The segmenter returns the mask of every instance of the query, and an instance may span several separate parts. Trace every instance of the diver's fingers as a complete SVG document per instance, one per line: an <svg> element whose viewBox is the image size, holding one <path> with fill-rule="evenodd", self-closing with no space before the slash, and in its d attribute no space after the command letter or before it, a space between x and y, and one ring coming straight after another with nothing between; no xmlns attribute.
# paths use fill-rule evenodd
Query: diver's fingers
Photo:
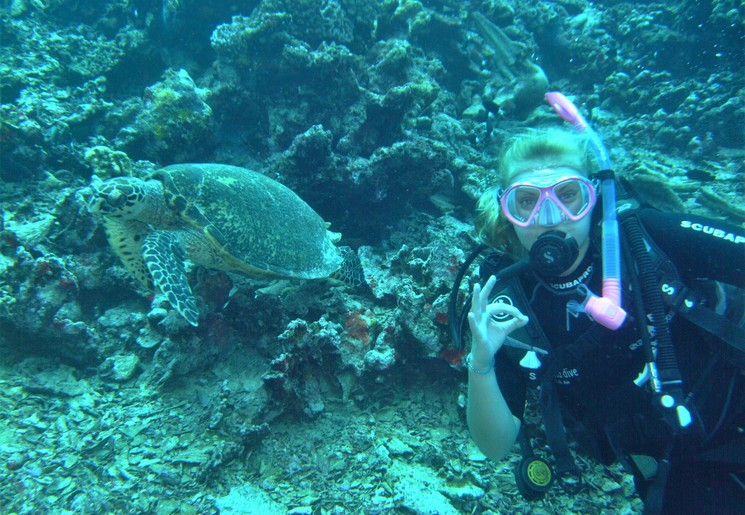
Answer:
<svg viewBox="0 0 745 515"><path fill-rule="evenodd" d="M499 302L495 303L492 303L486 306L486 312L490 315L494 315L511 316L517 319L527 319L527 317L516 307L510 304Z"/></svg>
<svg viewBox="0 0 745 515"><path fill-rule="evenodd" d="M481 315L482 311L482 306L480 297L481 287L480 283L476 283L473 288L473 292L471 301L471 305L470 314L477 314Z"/></svg>
<svg viewBox="0 0 745 515"><path fill-rule="evenodd" d="M505 327L505 332L508 334L526 325L529 321L529 317L521 314L521 316L515 317L509 321L506 328Z"/></svg>
<svg viewBox="0 0 745 515"><path fill-rule="evenodd" d="M469 324L470 329L472 334L477 334L476 332L478 328L477 326L476 317L473 312L469 312L467 316Z"/></svg>
<svg viewBox="0 0 745 515"><path fill-rule="evenodd" d="M496 277L492 274L484 285L481 291L482 301L484 305L488 304L488 300L494 287L496 283Z"/></svg>

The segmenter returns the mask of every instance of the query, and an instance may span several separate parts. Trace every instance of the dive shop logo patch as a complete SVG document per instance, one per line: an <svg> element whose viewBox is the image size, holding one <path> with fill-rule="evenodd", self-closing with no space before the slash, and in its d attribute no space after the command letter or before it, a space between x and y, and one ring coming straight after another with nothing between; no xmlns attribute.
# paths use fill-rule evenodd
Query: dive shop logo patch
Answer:
<svg viewBox="0 0 745 515"><path fill-rule="evenodd" d="M504 294L499 294L491 301L494 303L501 303L506 304L510 306L514 306L514 302L508 295ZM513 318L513 316L504 312L498 312L492 314L492 319L499 322L503 322Z"/></svg>

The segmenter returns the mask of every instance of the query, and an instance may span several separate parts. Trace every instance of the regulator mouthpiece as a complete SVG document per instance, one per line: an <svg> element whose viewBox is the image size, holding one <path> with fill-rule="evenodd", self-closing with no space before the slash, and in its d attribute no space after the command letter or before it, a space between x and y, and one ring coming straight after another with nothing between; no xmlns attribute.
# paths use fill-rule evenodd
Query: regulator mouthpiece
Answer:
<svg viewBox="0 0 745 515"><path fill-rule="evenodd" d="M545 233L538 237L530 249L530 263L533 269L539 273L546 276L558 276L569 269L579 255L579 248L575 239L563 232L558 230L553 230Z"/></svg>

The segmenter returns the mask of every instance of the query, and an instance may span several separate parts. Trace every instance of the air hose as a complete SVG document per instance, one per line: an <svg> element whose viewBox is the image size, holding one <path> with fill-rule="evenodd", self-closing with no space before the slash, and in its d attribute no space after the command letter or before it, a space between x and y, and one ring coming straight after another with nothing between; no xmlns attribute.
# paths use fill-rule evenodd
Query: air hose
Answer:
<svg viewBox="0 0 745 515"><path fill-rule="evenodd" d="M634 216L628 216L622 223L637 269L643 303L650 314L657 346L656 356L651 348L646 349L647 363L653 390L659 397L661 404L666 408L675 408L680 426L685 427L691 423L691 413L683 406L682 381L668 324L662 295L638 218ZM638 321L641 331L645 330L645 319Z"/></svg>
<svg viewBox="0 0 745 515"><path fill-rule="evenodd" d="M457 299L461 283L471 263L488 247L483 244L479 244L475 250L469 255L461 266L457 274L450 292L448 315L448 319L451 338L457 350L459 351L463 350L462 336L464 328L464 318L458 315L457 304ZM470 295L467 300L470 301Z"/></svg>

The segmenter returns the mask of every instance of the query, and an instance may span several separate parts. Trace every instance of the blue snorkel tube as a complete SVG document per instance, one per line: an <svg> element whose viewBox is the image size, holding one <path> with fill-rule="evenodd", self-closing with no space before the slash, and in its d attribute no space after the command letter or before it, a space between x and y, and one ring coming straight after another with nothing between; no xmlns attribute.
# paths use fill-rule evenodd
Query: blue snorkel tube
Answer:
<svg viewBox="0 0 745 515"><path fill-rule="evenodd" d="M559 92L547 92L544 97L556 112L579 132L587 135L590 146L601 169L596 175L601 180L601 192L603 209L602 236L603 286L602 297L598 297L583 285L579 289L586 297L585 301L578 307L578 311L583 311L603 326L613 330L619 329L626 317L626 313L621 307L621 294L622 288L619 231L616 213L616 201L615 178L609 153L600 139L580 114L572 102Z"/></svg>

